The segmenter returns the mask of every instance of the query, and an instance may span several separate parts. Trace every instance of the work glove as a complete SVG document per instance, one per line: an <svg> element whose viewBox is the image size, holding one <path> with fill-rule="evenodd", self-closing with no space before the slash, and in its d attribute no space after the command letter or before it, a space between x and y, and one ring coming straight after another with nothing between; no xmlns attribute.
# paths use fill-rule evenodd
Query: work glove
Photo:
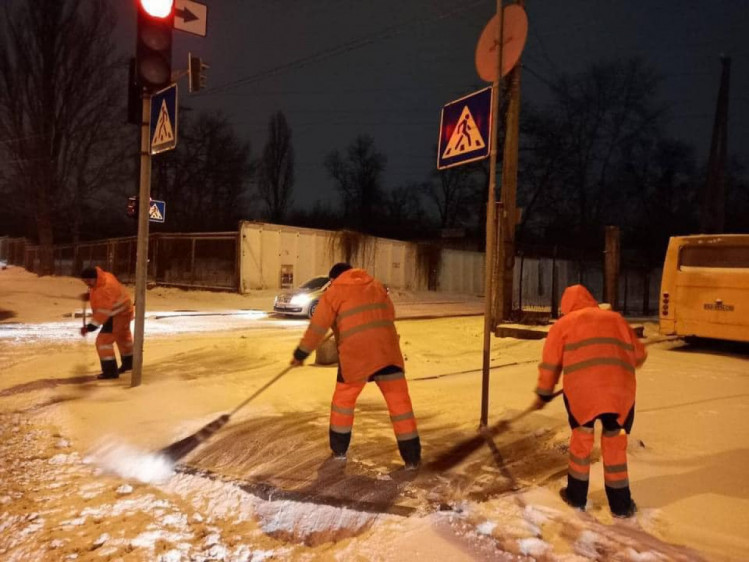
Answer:
<svg viewBox="0 0 749 562"><path fill-rule="evenodd" d="M81 301L88 302L90 299L90 293L88 292L83 292L85 293L81 293L79 297Z"/></svg>
<svg viewBox="0 0 749 562"><path fill-rule="evenodd" d="M544 400L539 396L537 394L531 406L531 409L535 410L539 410L543 409L547 404L549 402Z"/></svg>
<svg viewBox="0 0 749 562"><path fill-rule="evenodd" d="M302 366L304 362L309 355L309 353L303 352L298 346L294 351L292 359L290 362L290 366Z"/></svg>
<svg viewBox="0 0 749 562"><path fill-rule="evenodd" d="M82 336L86 336L88 332L92 332L98 329L98 326L95 325L91 323L90 323L85 326L81 327L80 331L81 335Z"/></svg>

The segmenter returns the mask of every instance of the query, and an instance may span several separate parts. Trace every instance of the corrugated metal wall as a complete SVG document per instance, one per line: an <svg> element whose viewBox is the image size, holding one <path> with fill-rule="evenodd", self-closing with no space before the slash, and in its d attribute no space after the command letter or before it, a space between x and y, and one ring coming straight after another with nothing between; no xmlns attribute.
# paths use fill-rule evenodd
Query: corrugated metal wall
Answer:
<svg viewBox="0 0 749 562"><path fill-rule="evenodd" d="M336 232L261 223L243 222L240 226L240 291L245 292L258 289L281 288L281 272L293 272L293 286L297 286L313 276L326 274L334 263L345 260L339 244ZM420 271L417 256L417 244L375 237L362 237L356 253L350 259L352 265L365 269L382 282L393 288L416 290L426 290L428 282L426 272ZM443 250L440 264L438 289L442 291L477 294L483 291L483 253Z"/></svg>

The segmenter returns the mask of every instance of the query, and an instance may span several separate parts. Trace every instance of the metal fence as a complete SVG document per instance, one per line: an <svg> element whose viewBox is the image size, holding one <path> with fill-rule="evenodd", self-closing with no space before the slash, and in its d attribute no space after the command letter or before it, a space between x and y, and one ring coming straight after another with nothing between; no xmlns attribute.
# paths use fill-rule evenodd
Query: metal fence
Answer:
<svg viewBox="0 0 749 562"><path fill-rule="evenodd" d="M545 312L555 316L559 314L561 295L566 287L575 284L585 285L599 302L604 299L604 280L603 257L599 259L589 256L578 259L558 259L554 257L528 255L523 251L516 256L513 286L514 287L513 308L520 311ZM615 308L624 314L648 316L657 314L661 275L661 269L626 262L621 264L618 285L618 301Z"/></svg>
<svg viewBox="0 0 749 562"><path fill-rule="evenodd" d="M239 286L238 245L238 233L234 232L189 234L153 233L149 237L148 282L159 285L237 291ZM123 237L70 245L54 245L54 275L77 276L85 266L98 266L113 273L122 283L135 284L137 237ZM0 247L0 257L10 264L21 266L32 272L38 272L40 267L39 246L28 244L25 239L3 238Z"/></svg>
<svg viewBox="0 0 749 562"><path fill-rule="evenodd" d="M150 235L149 250L148 281L158 285L236 291L241 293L240 232L189 234L155 233ZM570 249L527 247L519 250L515 260L513 310L555 316L559 311L559 303L565 287L578 283L585 285L599 301L604 297L603 254L582 254ZM54 247L55 275L76 276L84 266L97 265L113 273L124 283L135 284L136 236ZM657 314L661 270L623 258L620 270L617 309L625 314L648 316ZM38 246L28 245L25 239L0 238L0 258L33 272L39 270ZM472 274L474 278L473 292L481 292L483 278L474 273L482 268L467 267L462 260L444 259L439 287L445 290L454 290L453 278ZM462 254L458 251L447 250L442 253L450 258L451 253ZM290 250L274 246L274 255L281 255L281 249ZM304 263L310 262L311 256L304 253ZM291 236L289 240L296 241L299 236ZM459 285L466 286L465 279Z"/></svg>

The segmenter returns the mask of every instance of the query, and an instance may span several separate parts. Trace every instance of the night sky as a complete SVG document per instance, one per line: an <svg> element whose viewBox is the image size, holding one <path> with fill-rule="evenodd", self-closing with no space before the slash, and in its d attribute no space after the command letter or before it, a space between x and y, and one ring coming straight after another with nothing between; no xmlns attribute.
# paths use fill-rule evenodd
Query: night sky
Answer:
<svg viewBox="0 0 749 562"><path fill-rule="evenodd" d="M186 68L187 51L200 55L209 66L206 91L189 95L185 78L179 84L181 103L202 110L221 110L230 120L239 136L251 140L253 156L259 156L266 139L268 120L273 112L283 110L291 126L296 154L295 206L311 205L316 199L336 201L333 185L321 163L331 149L343 150L361 132L373 136L377 149L388 157L384 188L391 188L426 179L435 166L440 109L448 102L486 86L474 70L474 50L481 31L496 10L494 0L202 0L208 7L208 36L203 38L175 31L173 68ZM749 165L749 0L603 0L527 1L529 33L523 57L522 99L541 106L548 98L548 83L558 74L580 72L596 61L640 55L662 76L660 100L671 105L669 133L695 146L700 162L707 159L721 68L719 57L722 53L732 57L728 149ZM120 22L117 40L126 55L135 51L135 0L110 0L117 3Z"/></svg>

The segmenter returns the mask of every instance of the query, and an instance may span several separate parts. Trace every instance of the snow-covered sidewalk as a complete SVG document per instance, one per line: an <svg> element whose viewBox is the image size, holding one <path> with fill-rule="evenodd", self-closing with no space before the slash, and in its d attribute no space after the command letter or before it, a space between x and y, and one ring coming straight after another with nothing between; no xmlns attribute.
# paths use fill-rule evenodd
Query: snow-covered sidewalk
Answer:
<svg viewBox="0 0 749 562"><path fill-rule="evenodd" d="M117 559L132 560L507 560L742 560L749 551L749 492L745 477L749 436L745 423L749 408L749 370L745 354L685 347L675 342L653 343L647 365L638 374L638 412L629 447L630 477L640 511L632 521L613 521L606 506L600 460L593 463L588 512L579 513L566 506L556 495L566 472L568 428L561 400L524 418L472 451L459 447L475 438L480 404L483 318L464 317L398 321L410 389L424 447L424 466L418 473L404 476L383 399L372 384L361 395L348 463L331 465L327 457L327 422L336 368L311 365L294 369L233 417L228 425L174 467L160 465L150 453L191 434L244 400L284 368L304 328L304 321L292 321L279 328L221 330L159 335L146 339L142 386L129 388L129 375L118 381L92 381L98 364L91 340L0 340L0 558L11 560ZM531 403L542 342L491 338L490 422L512 417ZM3 277L10 269L0 273L0 308L10 309L8 296L23 294L12 323L61 322L60 295L78 295L80 281L20 275ZM155 309L236 310L236 295L189 293L196 306L185 306L183 292L148 295ZM645 324L646 341L659 339L652 324Z"/></svg>

